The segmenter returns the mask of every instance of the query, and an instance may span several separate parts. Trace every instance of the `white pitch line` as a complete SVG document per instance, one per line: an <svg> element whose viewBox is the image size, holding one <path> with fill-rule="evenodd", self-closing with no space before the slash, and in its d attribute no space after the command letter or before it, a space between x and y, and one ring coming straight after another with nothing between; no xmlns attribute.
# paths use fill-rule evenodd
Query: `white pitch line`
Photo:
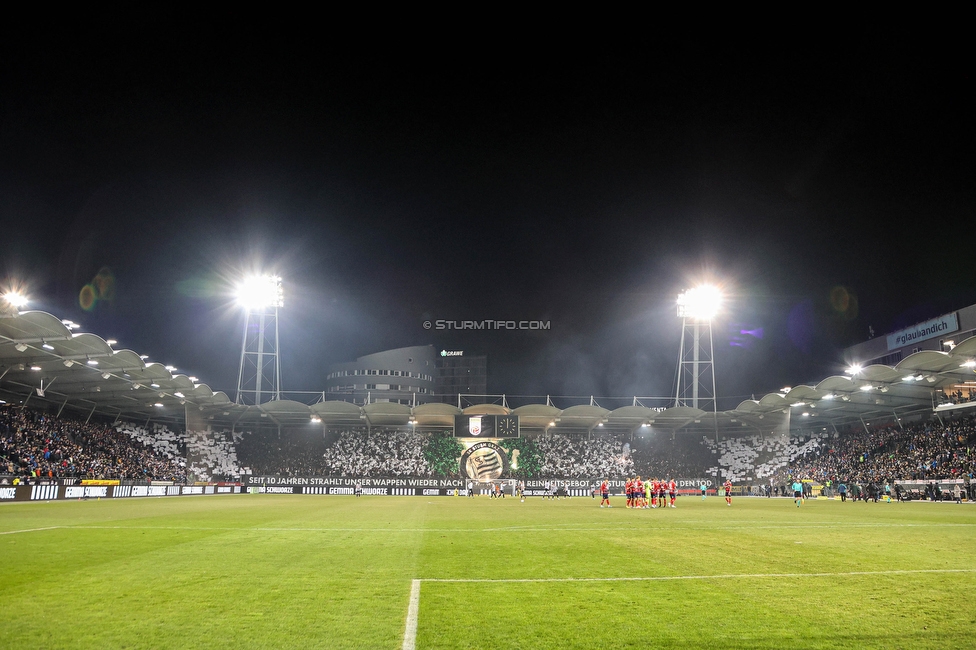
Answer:
<svg viewBox="0 0 976 650"><path fill-rule="evenodd" d="M402 650L415 650L419 611L419 605L421 580L415 579L411 583L411 589L407 616L402 648Z"/></svg>
<svg viewBox="0 0 976 650"><path fill-rule="evenodd" d="M618 582L651 581L707 580L726 579L789 578L844 577L860 576L889 575L943 574L950 573L976 573L976 569L929 569L927 570L896 570L874 571L800 573L727 574L711 575L662 576L642 577L575 578L521 578L499 579L451 578L425 578L413 582L464 583L539 583L572 582Z"/></svg>
<svg viewBox="0 0 976 650"><path fill-rule="evenodd" d="M23 533L35 532L40 531L58 529L63 527L61 526L52 526L48 527L42 527L38 528L17 530L5 531L0 532L0 535L16 534Z"/></svg>
<svg viewBox="0 0 976 650"><path fill-rule="evenodd" d="M348 528L278 527L249 527L177 526L101 526L69 525L53 527L84 530L174 530L199 531L280 532L348 532L371 533L489 533L590 532L645 533L659 531L702 531L706 532L716 530L790 530L856 528L960 528L976 526L976 524L934 523L902 524L866 523L854 523L822 524L795 524L758 526L754 525L710 526L686 526L679 523L673 527L648 529L617 526L609 526L569 528L534 527L472 528Z"/></svg>

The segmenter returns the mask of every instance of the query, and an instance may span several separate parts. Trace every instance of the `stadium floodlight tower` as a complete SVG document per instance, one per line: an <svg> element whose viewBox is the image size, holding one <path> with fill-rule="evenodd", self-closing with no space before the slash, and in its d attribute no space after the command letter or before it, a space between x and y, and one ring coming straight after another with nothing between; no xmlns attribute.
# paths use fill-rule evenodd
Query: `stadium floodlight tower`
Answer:
<svg viewBox="0 0 976 650"><path fill-rule="evenodd" d="M281 388L279 350L278 310L283 307L283 291L280 277L266 274L247 277L238 287L237 300L246 311L236 404L258 405L266 401L279 401Z"/></svg>
<svg viewBox="0 0 976 650"><path fill-rule="evenodd" d="M722 301L721 290L711 285L700 285L679 295L677 301L677 316L682 319L682 335L676 375L675 406L684 406L711 411L717 415L717 407L714 365L714 350L711 321L720 309Z"/></svg>

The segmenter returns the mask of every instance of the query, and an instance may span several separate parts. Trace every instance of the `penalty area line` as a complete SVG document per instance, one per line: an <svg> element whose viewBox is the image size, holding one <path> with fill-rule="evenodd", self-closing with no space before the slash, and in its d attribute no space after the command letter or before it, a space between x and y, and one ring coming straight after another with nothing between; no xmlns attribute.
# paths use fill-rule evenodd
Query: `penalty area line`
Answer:
<svg viewBox="0 0 976 650"><path fill-rule="evenodd" d="M411 581L411 589L403 641L402 650L415 650L418 621L420 592L421 580L415 579Z"/></svg>
<svg viewBox="0 0 976 650"><path fill-rule="evenodd" d="M555 583L578 582L616 582L701 580L775 578L804 578L902 575L935 574L976 573L976 569L921 569L919 570L894 570L838 572L730 574L706 575L666 576L587 578L572 577L564 578L518 578L500 579L454 578L427 578L413 581L417 586L419 600L419 582L454 583Z"/></svg>

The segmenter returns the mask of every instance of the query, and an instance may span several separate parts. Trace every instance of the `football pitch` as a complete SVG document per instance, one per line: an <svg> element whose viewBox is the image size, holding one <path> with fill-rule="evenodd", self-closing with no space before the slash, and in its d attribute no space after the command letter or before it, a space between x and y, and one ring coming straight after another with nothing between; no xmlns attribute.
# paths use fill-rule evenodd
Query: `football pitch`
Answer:
<svg viewBox="0 0 976 650"><path fill-rule="evenodd" d="M555 501L450 497L379 497L237 495L7 504L0 507L0 648L556 648L971 648L976 646L976 505L944 503L846 503L818 498L797 508L790 499L735 498L731 508L720 498L681 497L675 509L627 510L620 498L613 509L600 509L590 497Z"/></svg>

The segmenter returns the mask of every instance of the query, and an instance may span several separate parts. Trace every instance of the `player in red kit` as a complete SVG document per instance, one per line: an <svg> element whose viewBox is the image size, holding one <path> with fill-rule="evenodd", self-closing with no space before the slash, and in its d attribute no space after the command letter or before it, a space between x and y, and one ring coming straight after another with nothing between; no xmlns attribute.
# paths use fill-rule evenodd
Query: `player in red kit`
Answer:
<svg viewBox="0 0 976 650"><path fill-rule="evenodd" d="M631 509L633 501L633 479L628 478L625 484L626 500L626 507Z"/></svg>
<svg viewBox="0 0 976 650"><path fill-rule="evenodd" d="M600 490L602 498L600 507L603 508L605 503L607 507L611 507L609 500L609 488L607 480L603 480L600 486Z"/></svg>
<svg viewBox="0 0 976 650"><path fill-rule="evenodd" d="M675 502L677 485L675 480L672 478L668 483L668 490L670 501L670 507L673 508L675 507Z"/></svg>
<svg viewBox="0 0 976 650"><path fill-rule="evenodd" d="M642 508L644 504L643 502L644 484L641 476L637 476L634 486L634 490L635 502L634 504L636 508Z"/></svg>
<svg viewBox="0 0 976 650"><path fill-rule="evenodd" d="M727 478L723 485L725 493L725 497L727 505L731 506L732 496L731 498L732 486L732 482Z"/></svg>
<svg viewBox="0 0 976 650"><path fill-rule="evenodd" d="M652 480L651 489L651 507L655 509L658 505L658 494L660 487L660 481L656 478Z"/></svg>

